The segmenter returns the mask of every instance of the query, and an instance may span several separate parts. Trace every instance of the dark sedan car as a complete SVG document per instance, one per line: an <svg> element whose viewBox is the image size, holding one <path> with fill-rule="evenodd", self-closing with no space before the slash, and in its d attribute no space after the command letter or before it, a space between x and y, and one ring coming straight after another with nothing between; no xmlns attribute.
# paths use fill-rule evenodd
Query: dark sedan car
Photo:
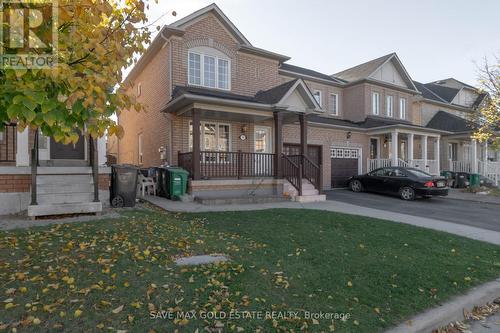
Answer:
<svg viewBox="0 0 500 333"><path fill-rule="evenodd" d="M349 185L352 191L356 192L367 191L391 194L397 194L402 200L413 200L418 196L422 196L428 198L434 196L444 196L448 195L447 179L440 177L435 177L421 170L413 168L393 167L387 167L374 170L367 174L351 177L349 180Z"/></svg>

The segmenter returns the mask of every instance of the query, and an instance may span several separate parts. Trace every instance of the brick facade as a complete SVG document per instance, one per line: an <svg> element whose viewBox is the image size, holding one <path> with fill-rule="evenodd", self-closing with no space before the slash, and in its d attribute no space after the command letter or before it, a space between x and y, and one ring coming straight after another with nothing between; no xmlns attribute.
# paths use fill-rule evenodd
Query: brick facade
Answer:
<svg viewBox="0 0 500 333"><path fill-rule="evenodd" d="M4 174L0 174L0 193L28 192L30 192L31 186L31 175L20 175Z"/></svg>
<svg viewBox="0 0 500 333"><path fill-rule="evenodd" d="M138 100L148 106L147 112L123 111L119 116L119 121L125 131L125 137L119 140L118 163L138 164L138 135L143 134L143 166L147 167L161 164L158 148L162 146L167 148L166 160L171 164L177 164L177 153L189 151L189 125L191 117L161 113L171 99L172 91L175 86L188 86L188 53L191 48L212 48L231 60L230 93L249 96L254 96L257 92L269 89L294 79L293 75L281 74L279 70L280 63L276 58L252 54L243 50L238 40L218 18L209 11L196 18L182 29L184 33L166 38L164 44L138 74L134 76L130 93L136 95L138 83L142 85L142 92ZM371 81L356 83L352 85L329 84L321 80L303 79L312 92L318 90L322 92L322 116L356 122L360 122L372 115L371 93L375 91L380 92L380 119L386 119L386 95L393 95L393 120L400 120L399 103L400 98L405 98L407 102L406 120L416 125L422 125L422 109L416 94L402 88L385 84L375 84ZM322 146L323 162L323 188L329 188L331 181L331 168L330 151L332 147L356 148L360 149L361 159L359 171L367 171L366 160L370 155L369 145L372 135L366 134L363 130L345 129L309 124L308 133L308 144ZM205 122L211 121L228 124L231 128L231 151L254 152L254 127L264 125L275 129L272 118L264 122L252 121L236 121L232 118L221 117L217 119L204 117L200 121ZM286 125L283 130L283 143L299 143L300 138L298 125ZM338 94L338 115L331 115L331 94ZM243 133L247 136L244 141L238 137ZM383 135L378 134L379 139L383 141ZM220 112L228 112L227 108Z"/></svg>

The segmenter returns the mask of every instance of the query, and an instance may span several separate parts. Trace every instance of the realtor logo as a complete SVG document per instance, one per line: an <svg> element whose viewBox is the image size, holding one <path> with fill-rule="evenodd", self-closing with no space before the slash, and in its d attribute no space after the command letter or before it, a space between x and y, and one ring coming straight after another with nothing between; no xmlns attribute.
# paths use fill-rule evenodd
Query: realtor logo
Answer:
<svg viewBox="0 0 500 333"><path fill-rule="evenodd" d="M0 0L0 68L8 69L51 68L57 64L57 5L56 0Z"/></svg>

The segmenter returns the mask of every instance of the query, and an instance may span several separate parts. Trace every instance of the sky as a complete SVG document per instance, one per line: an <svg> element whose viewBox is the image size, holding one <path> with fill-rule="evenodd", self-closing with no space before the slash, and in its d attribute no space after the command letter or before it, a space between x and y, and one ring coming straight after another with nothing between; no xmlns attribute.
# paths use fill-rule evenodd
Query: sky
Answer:
<svg viewBox="0 0 500 333"><path fill-rule="evenodd" d="M477 83L477 65L483 62L484 57L492 58L495 54L500 56L500 0L381 0L377 1L369 0L219 0L215 2L253 45L271 51L286 55L292 58L288 63L319 71L329 75L395 51L412 78L417 81L428 82L453 77L470 84ZM148 16L151 21L161 17L157 24L168 24L214 2L213 0L160 0L156 6L152 0ZM170 15L161 16L173 10L177 11L177 18Z"/></svg>

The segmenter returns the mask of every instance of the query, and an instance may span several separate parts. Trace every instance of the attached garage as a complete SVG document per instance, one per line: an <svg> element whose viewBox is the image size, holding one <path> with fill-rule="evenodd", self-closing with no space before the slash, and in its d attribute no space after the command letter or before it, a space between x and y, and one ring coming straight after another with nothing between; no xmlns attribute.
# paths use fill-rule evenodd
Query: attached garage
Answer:
<svg viewBox="0 0 500 333"><path fill-rule="evenodd" d="M346 187L348 178L359 174L361 166L361 148L337 147L331 147L331 188L339 188Z"/></svg>

